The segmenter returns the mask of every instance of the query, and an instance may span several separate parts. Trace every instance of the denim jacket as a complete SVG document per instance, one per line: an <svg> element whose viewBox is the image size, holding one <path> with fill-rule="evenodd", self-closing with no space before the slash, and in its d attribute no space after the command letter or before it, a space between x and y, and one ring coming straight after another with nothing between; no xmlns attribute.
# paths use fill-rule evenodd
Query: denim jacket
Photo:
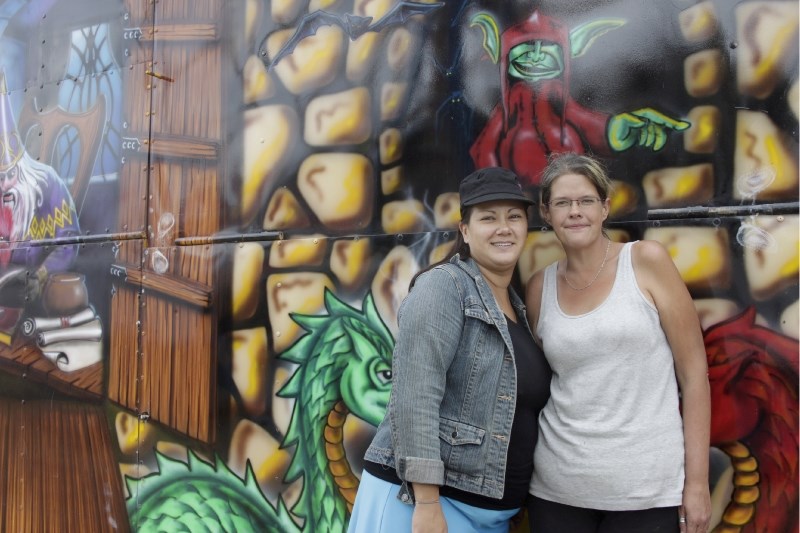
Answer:
<svg viewBox="0 0 800 533"><path fill-rule="evenodd" d="M516 403L517 379L512 344L505 318L494 298L490 288L472 259L461 260L457 254L449 263L437 266L419 277L398 311L399 329L393 355L393 385L387 412L365 456L366 460L393 468L405 485L412 482L444 485L494 498L503 498L507 453ZM514 291L510 290L511 302L517 313L517 319L529 332L524 305Z"/></svg>

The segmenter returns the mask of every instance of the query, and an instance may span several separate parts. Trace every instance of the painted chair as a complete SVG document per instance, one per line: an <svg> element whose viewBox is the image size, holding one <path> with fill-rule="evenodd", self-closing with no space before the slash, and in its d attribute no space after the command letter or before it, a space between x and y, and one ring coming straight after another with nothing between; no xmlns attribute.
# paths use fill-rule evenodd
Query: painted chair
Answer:
<svg viewBox="0 0 800 533"><path fill-rule="evenodd" d="M42 113L36 108L34 99L29 99L21 111L18 123L18 129L25 145L30 146L30 136L38 133L41 137L38 159L57 168L54 164L56 145L61 135L72 129L77 133L80 150L75 175L70 187L70 191L77 211L80 214L94 165L103 136L106 113L106 101L101 93L90 110L80 113L71 113L58 106Z"/></svg>

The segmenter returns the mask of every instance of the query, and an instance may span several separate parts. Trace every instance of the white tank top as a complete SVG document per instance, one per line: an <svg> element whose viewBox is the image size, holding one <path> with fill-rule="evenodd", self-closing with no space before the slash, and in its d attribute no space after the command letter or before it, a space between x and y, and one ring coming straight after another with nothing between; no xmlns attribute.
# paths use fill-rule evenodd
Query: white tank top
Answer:
<svg viewBox="0 0 800 533"><path fill-rule="evenodd" d="M565 314L557 302L556 263L546 267L537 333L542 340L546 357L552 368L551 397L539 416L539 437L534 458L534 471L529 492L540 498L578 507L607 510L634 510L681 505L684 478L684 442L672 353L660 324L657 310L640 291L634 275L631 258L632 243L626 243L620 253L615 281L607 299L591 312L576 316Z"/></svg>

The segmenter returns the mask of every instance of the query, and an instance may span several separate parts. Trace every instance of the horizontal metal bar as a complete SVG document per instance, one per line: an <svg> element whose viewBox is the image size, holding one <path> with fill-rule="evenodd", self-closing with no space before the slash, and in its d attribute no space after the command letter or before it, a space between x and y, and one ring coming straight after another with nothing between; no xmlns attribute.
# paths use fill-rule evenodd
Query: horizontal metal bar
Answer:
<svg viewBox="0 0 800 533"><path fill-rule="evenodd" d="M44 239L28 241L23 241L19 246L32 247L57 246L79 244L93 244L109 242L132 240L142 240L146 238L145 232L124 232L122 233L114 233L87 235L80 235L50 239Z"/></svg>
<svg viewBox="0 0 800 533"><path fill-rule="evenodd" d="M283 239L283 232L269 231L264 232L241 234L223 234L211 236L206 236L184 237L175 239L174 246L193 246L209 244L218 244L261 241L274 241Z"/></svg>
<svg viewBox="0 0 800 533"><path fill-rule="evenodd" d="M647 220L679 219L688 218L709 218L729 216L744 216L762 214L768 215L789 214L800 214L800 202L787 202L785 203L761 204L730 206L700 206L647 210Z"/></svg>

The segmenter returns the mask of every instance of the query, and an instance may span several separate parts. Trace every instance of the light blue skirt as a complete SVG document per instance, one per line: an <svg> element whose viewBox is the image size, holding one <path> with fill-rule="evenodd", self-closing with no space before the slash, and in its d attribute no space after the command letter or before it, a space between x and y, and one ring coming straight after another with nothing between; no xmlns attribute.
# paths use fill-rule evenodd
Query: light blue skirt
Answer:
<svg viewBox="0 0 800 533"><path fill-rule="evenodd" d="M414 506L403 503L397 499L400 486L377 478L363 471L347 533L410 533ZM454 533L509 533L510 519L520 510L488 510L465 504L446 497L440 497L441 506L447 523L448 531Z"/></svg>

